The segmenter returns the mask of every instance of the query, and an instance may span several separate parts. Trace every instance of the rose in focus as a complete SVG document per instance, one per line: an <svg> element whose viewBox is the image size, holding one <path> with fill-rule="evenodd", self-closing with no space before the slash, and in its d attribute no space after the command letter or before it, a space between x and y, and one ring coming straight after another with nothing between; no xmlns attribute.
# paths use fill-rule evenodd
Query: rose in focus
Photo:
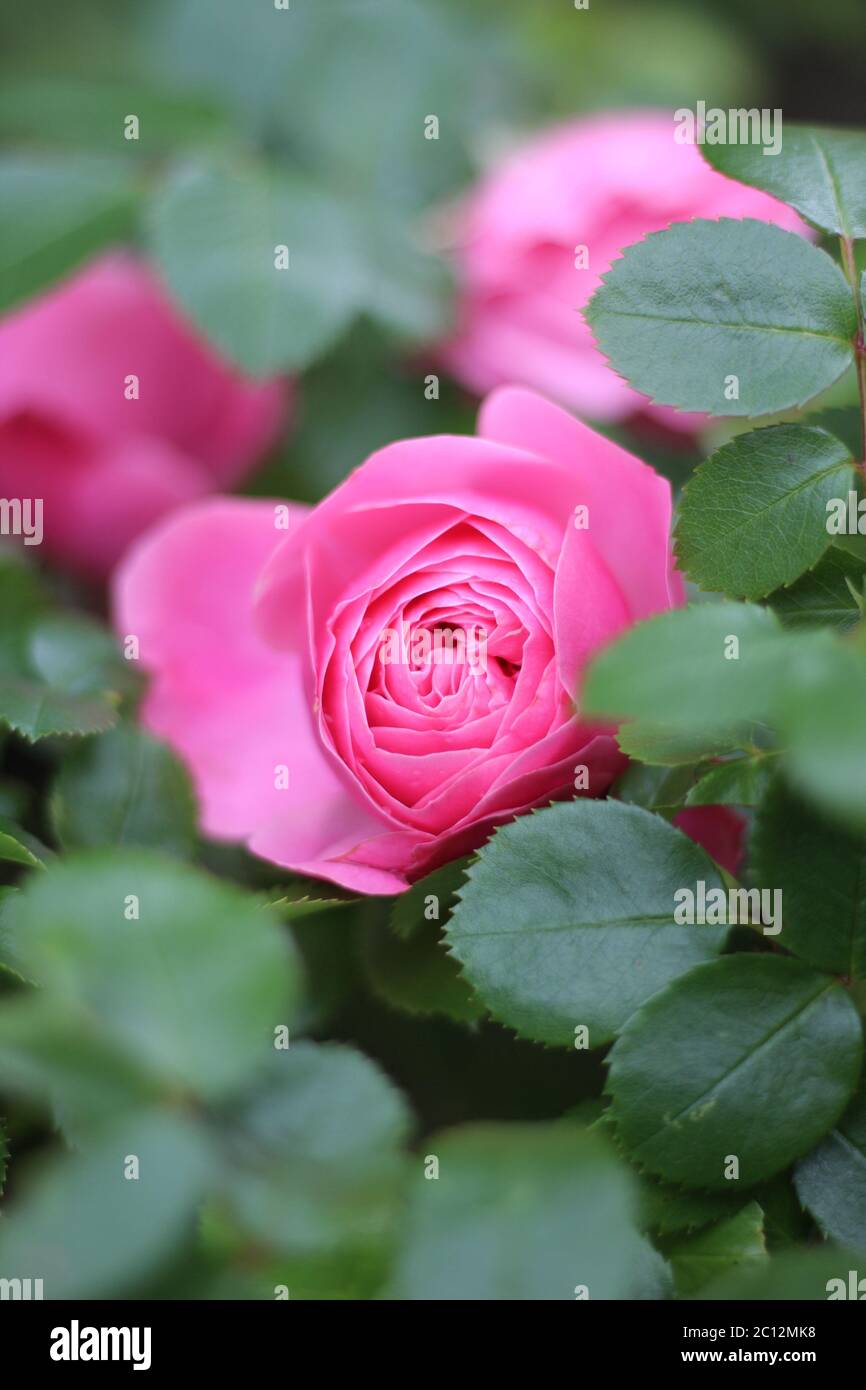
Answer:
<svg viewBox="0 0 866 1390"><path fill-rule="evenodd" d="M644 410L669 427L691 431L700 418L650 404L609 368L580 312L623 247L675 222L696 218L755 217L803 233L806 227L792 210L765 194L729 180L707 165L694 145L676 143L671 114L644 112L579 119L536 137L496 168L460 206L450 236L460 290L459 329L441 351L445 365L463 384L480 395L501 384L520 383L542 391L591 418L612 422Z"/></svg>
<svg viewBox="0 0 866 1390"><path fill-rule="evenodd" d="M43 499L44 546L63 564L91 578L103 578L133 538L171 509L203 494L235 484L273 439L286 403L282 384L248 382L217 357L179 317L151 270L130 256L118 254L103 258L0 321L0 493L4 498Z"/></svg>
<svg viewBox="0 0 866 1390"><path fill-rule="evenodd" d="M494 826L532 807L573 794L602 795L625 764L611 731L585 726L574 714L574 698L586 660L627 626L681 601L680 581L671 568L669 484L648 466L540 397L518 388L497 392L482 406L477 437L443 436L396 442L373 455L315 509L223 497L193 504L163 522L134 547L115 575L115 614L119 633L138 637L141 661L154 677L141 714L147 726L174 746L194 774L206 834L239 842L279 865L363 892L394 894L439 865L480 845Z"/></svg>

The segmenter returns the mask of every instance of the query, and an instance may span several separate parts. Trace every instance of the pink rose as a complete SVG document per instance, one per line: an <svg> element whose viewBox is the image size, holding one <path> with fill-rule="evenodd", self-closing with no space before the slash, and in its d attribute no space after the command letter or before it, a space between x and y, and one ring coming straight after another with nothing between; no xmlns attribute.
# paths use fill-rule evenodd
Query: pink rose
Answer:
<svg viewBox="0 0 866 1390"><path fill-rule="evenodd" d="M693 429L700 418L651 405L606 365L580 312L623 247L674 222L695 218L750 217L763 219L792 230L806 231L796 213L770 197L726 179L708 166L695 146L675 143L672 115L647 112L583 118L536 137L486 178L458 211L454 251L461 296L459 329L442 353L446 367L469 388L481 394L502 383L522 383L545 392L593 419L617 421L637 410L651 410L656 419L680 429ZM585 247L589 265L581 269L580 247Z"/></svg>
<svg viewBox="0 0 866 1390"><path fill-rule="evenodd" d="M496 824L557 797L604 793L625 764L610 731L589 728L574 717L572 698L587 657L626 626L682 600L670 559L670 485L639 460L531 392L507 388L483 404L477 438L444 436L398 442L377 452L315 509L224 497L194 504L163 522L131 550L115 577L117 630L139 637L141 661L154 675L142 712L147 726L175 746L194 774L208 835L244 841L265 860L364 892L394 894L442 863L480 845Z"/></svg>
<svg viewBox="0 0 866 1390"><path fill-rule="evenodd" d="M172 508L239 479L273 438L285 406L283 385L248 381L219 359L178 315L151 270L130 256L117 254L100 260L0 321L0 497L43 500L44 545L64 564L90 577L104 577L132 539Z"/></svg>

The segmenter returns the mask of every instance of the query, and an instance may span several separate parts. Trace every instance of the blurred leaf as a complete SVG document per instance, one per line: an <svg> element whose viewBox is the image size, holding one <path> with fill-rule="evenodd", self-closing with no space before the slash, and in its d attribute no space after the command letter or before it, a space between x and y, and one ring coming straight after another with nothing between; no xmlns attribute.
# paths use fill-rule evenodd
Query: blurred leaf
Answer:
<svg viewBox="0 0 866 1390"><path fill-rule="evenodd" d="M792 628L827 625L843 632L859 621L862 612L854 593L862 593L866 563L833 543L815 568L788 588L779 590L769 595L768 604L786 627Z"/></svg>
<svg viewBox="0 0 866 1390"><path fill-rule="evenodd" d="M292 430L281 453L254 475L246 490L268 497L283 496L314 503L326 495L373 452L397 440L427 434L472 433L474 426L476 403L462 396L444 377L439 380L440 399L426 399L426 379L421 367L402 364L395 370L392 344L365 319L354 325L335 350L306 373Z"/></svg>
<svg viewBox="0 0 866 1390"><path fill-rule="evenodd" d="M699 966L655 995L629 1020L610 1054L607 1090L612 1095L611 1117L618 1137L633 1161L668 1181L711 1190L727 1190L726 1166L732 1156L739 1160L738 1179L746 1188L775 1174L808 1151L830 1130L853 1093L861 1066L863 1045L859 1017L848 995L832 978L815 972L796 960L768 955L736 955Z"/></svg>
<svg viewBox="0 0 866 1390"><path fill-rule="evenodd" d="M368 978L376 994L391 1007L411 1014L428 1015L442 1014L459 1022L472 1022L485 1016L487 1010L475 997L469 984L461 975L457 961L446 952L441 926L434 922L424 922L408 937L401 937L385 923L371 923L365 927L362 939L363 960Z"/></svg>
<svg viewBox="0 0 866 1390"><path fill-rule="evenodd" d="M647 723L649 733L655 727L669 728L676 738L683 739L693 761L707 735L723 749L727 740L747 735L749 724L766 722L772 714L775 694L786 680L796 639L786 634L769 610L747 604L705 603L674 610L637 625L594 660L578 703L582 714L636 718ZM671 710L677 711L671 723Z"/></svg>
<svg viewBox="0 0 866 1390"><path fill-rule="evenodd" d="M150 240L156 259L177 299L204 332L224 353L248 372L261 375L303 368L329 348L362 310L406 336L423 339L443 329L444 268L414 248L405 230L360 203L350 202L300 176L249 169L231 173L215 168L183 169L160 190L151 205L148 218ZM288 247L288 268L275 268L278 247Z"/></svg>
<svg viewBox="0 0 866 1390"><path fill-rule="evenodd" d="M293 956L274 919L250 895L171 860L147 853L113 849L109 854L87 853L69 858L33 879L3 907L0 957L66 1006L87 1009L104 1041L170 1086L211 1098L222 1097L248 1082L271 1056L276 1027L290 1023L298 992Z"/></svg>
<svg viewBox="0 0 866 1390"><path fill-rule="evenodd" d="M362 194L380 206L386 203L413 210L437 200L471 176L467 146L498 109L509 110L519 71L499 39L498 26L476 23L465 8L451 14L425 0L333 0L292 0L290 10L279 12L271 5L242 10L231 0L175 0L150 27L154 71L174 78L180 90L198 89L233 105L242 127L264 144L303 162L332 186ZM437 139L425 139L425 117L438 113L442 125Z"/></svg>
<svg viewBox="0 0 866 1390"><path fill-rule="evenodd" d="M766 1262L767 1256L763 1226L763 1211L756 1202L750 1202L737 1213L706 1229L666 1245L665 1252L670 1263L678 1296L690 1297L709 1282L737 1267Z"/></svg>
<svg viewBox="0 0 866 1390"><path fill-rule="evenodd" d="M109 1132L90 1142L78 1153L48 1163L14 1203L0 1226L0 1266L5 1274L35 1275L44 1280L44 1295L47 1299L113 1298L152 1271L174 1251L187 1223L192 1231L193 1213L212 1176L212 1164L204 1136L182 1116L144 1112L123 1117ZM138 1178L127 1177L132 1156L138 1160Z"/></svg>
<svg viewBox="0 0 866 1390"><path fill-rule="evenodd" d="M835 381L852 362L856 320L852 295L841 271L826 254L802 238L765 222L725 219L677 223L629 247L607 273L588 306L587 319L604 353L620 376L657 403L718 415L763 415L804 403ZM724 392L732 374L738 381L738 397L730 400Z"/></svg>
<svg viewBox="0 0 866 1390"><path fill-rule="evenodd" d="M764 191L791 205L814 225L826 231L854 239L866 237L866 136L863 132L786 123L780 150L769 159L760 145L750 143L702 145L701 150L706 160L723 174Z"/></svg>
<svg viewBox="0 0 866 1390"><path fill-rule="evenodd" d="M735 751L751 734L749 730L742 730L740 735L715 731L685 731L668 723L652 723L641 720L626 723L618 729L616 737L621 751L629 757L658 768L674 769L693 768L698 761Z"/></svg>
<svg viewBox="0 0 866 1390"><path fill-rule="evenodd" d="M118 1050L86 1011L54 997L20 994L17 998L5 1001L0 1013L0 1066L5 1090L49 1106L54 1120L70 1140L78 1142L96 1127L112 1122L124 1111L151 1105L164 1098L164 1091L143 1062L127 1052Z"/></svg>
<svg viewBox="0 0 866 1390"><path fill-rule="evenodd" d="M647 810L661 813L670 812L682 806L688 794L694 787L701 770L699 765L688 763L671 768L646 765L633 761L615 784L612 794L623 802L640 806Z"/></svg>
<svg viewBox="0 0 866 1390"><path fill-rule="evenodd" d="M390 926L397 936L407 940L423 930L429 922L444 922L456 905L459 891L465 884L472 857L463 857L446 864L417 882L407 891L396 898L390 916Z"/></svg>
<svg viewBox="0 0 866 1390"><path fill-rule="evenodd" d="M765 792L772 769L773 759L767 756L734 759L711 767L689 791L685 799L686 806L730 805L753 806L759 804Z"/></svg>
<svg viewBox="0 0 866 1390"><path fill-rule="evenodd" d="M119 154L135 154L148 158L186 144L205 145L228 139L232 131L219 106L196 95L159 88L131 73L118 76L65 77L57 74L16 76L6 73L0 96L0 134L6 139L39 141L55 146L94 150L101 154L114 145ZM139 140L126 142L123 124L130 113L139 119Z"/></svg>
<svg viewBox="0 0 866 1390"><path fill-rule="evenodd" d="M2 1121L0 1121L0 1197L2 1197L5 1186L8 1159L9 1155L8 1142L5 1128Z"/></svg>
<svg viewBox="0 0 866 1390"><path fill-rule="evenodd" d="M818 1248L793 1251L775 1255L764 1264L757 1263L738 1267L705 1286L696 1296L700 1299L746 1301L824 1301L832 1296L832 1280L841 1280L847 1289L849 1285L849 1271L856 1262L856 1253L837 1246L825 1246Z"/></svg>
<svg viewBox="0 0 866 1390"><path fill-rule="evenodd" d="M798 656L795 680L790 681L781 692L780 724L789 745L785 767L793 783L830 816L857 831L866 831L866 726L862 717L866 702L866 655L861 638L857 643L827 640L802 649Z"/></svg>
<svg viewBox="0 0 866 1390"><path fill-rule="evenodd" d="M363 1251L379 1259L391 1240L403 1170L402 1146L410 1119L401 1095L372 1062L355 1050L337 1045L294 1044L274 1056L266 1082L237 1115L238 1130L227 1199L242 1228L263 1246L294 1256Z"/></svg>
<svg viewBox="0 0 866 1390"><path fill-rule="evenodd" d="M110 632L86 615L49 609L48 600L37 579L23 566L11 562L0 566L0 595L9 605L0 643L0 721L32 741L54 734L81 735L104 732L116 723L119 697L135 688L136 677L122 657Z"/></svg>
<svg viewBox="0 0 866 1390"><path fill-rule="evenodd" d="M134 664L123 657L114 634L101 624L83 614L67 612L52 612L38 619L31 630L28 642L29 665L33 673L54 688L73 695L95 693L110 689L122 694L135 693L142 683Z"/></svg>
<svg viewBox="0 0 866 1390"><path fill-rule="evenodd" d="M67 158L6 154L0 161L0 203L4 210L0 241L0 308L4 309L49 286L84 259L129 235L136 195L128 167L122 161L99 156Z"/></svg>
<svg viewBox="0 0 866 1390"><path fill-rule="evenodd" d="M698 467L682 494L676 533L676 554L679 568L702 589L748 599L759 599L782 585L788 585L816 564L829 545L827 502L847 494L853 483L852 462L846 447L827 433L799 424L773 426L739 436Z"/></svg>
<svg viewBox="0 0 866 1390"><path fill-rule="evenodd" d="M635 1197L628 1172L599 1137L562 1124L528 1126L487 1123L428 1137L424 1148L438 1160L438 1178L427 1180L419 1160L410 1196L410 1207L390 1296L408 1301L472 1301L574 1300L583 1285L590 1299L661 1298L669 1293L669 1276L663 1261L640 1236L634 1223Z"/></svg>
<svg viewBox="0 0 866 1390"><path fill-rule="evenodd" d="M16 837L0 828L0 861L8 862L32 868L44 868L42 861L34 854Z"/></svg>
<svg viewBox="0 0 866 1390"><path fill-rule="evenodd" d="M187 771L167 746L136 727L126 724L100 738L75 747L63 760L51 799L52 821L61 844L67 848L85 848L114 845L141 845L185 857L193 851L196 832L196 802Z"/></svg>
<svg viewBox="0 0 866 1390"><path fill-rule="evenodd" d="M103 732L112 727L117 719L116 710L110 700L102 696L77 696L54 690L43 684L0 676L0 721L27 739L34 741L50 735L86 735Z"/></svg>
<svg viewBox="0 0 866 1390"><path fill-rule="evenodd" d="M720 952L728 928L675 925L675 889L700 879L716 888L722 884L711 861L698 846L661 818L616 801L580 800L548 808L501 827L479 853L446 930L447 943L479 997L497 1019L524 1036L549 1044L575 1047L578 1026L588 1028L588 1046L593 1049L610 1041L638 1006L671 980Z"/></svg>
<svg viewBox="0 0 866 1390"><path fill-rule="evenodd" d="M866 1086L862 1086L837 1126L818 1147L799 1162L794 1173L794 1181L799 1200L810 1212L825 1235L864 1256L866 1252Z"/></svg>
<svg viewBox="0 0 866 1390"><path fill-rule="evenodd" d="M817 969L856 979L866 979L866 842L827 824L777 779L759 810L751 845L756 881L782 891L785 922L778 942Z"/></svg>

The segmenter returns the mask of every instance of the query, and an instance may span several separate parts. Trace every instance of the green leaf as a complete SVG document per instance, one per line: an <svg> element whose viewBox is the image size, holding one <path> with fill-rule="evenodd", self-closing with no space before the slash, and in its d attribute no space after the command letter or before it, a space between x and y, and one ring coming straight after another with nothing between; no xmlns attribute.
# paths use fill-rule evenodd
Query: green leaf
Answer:
<svg viewBox="0 0 866 1390"><path fill-rule="evenodd" d="M616 735L619 747L628 757L653 766L668 768L693 767L697 761L736 751L742 740L734 734L711 731L684 731L668 723L636 721L622 725Z"/></svg>
<svg viewBox="0 0 866 1390"><path fill-rule="evenodd" d="M648 811L671 812L682 806L700 774L700 768L694 764L685 764L671 768L645 765L639 762L632 762L615 784L612 793L620 801L641 806Z"/></svg>
<svg viewBox="0 0 866 1390"><path fill-rule="evenodd" d="M816 564L829 545L827 502L846 495L853 482L851 459L845 446L824 431L798 424L783 424L737 436L697 469L683 491L675 536L677 561L686 576L703 589L754 600L793 581Z"/></svg>
<svg viewBox="0 0 866 1390"><path fill-rule="evenodd" d="M133 726L121 726L97 740L78 745L64 758L53 792L51 806L54 826L60 843L67 848L84 848L114 845L141 845L185 857L193 850L196 830L196 802L188 774L167 746Z"/></svg>
<svg viewBox="0 0 866 1390"><path fill-rule="evenodd" d="M723 174L764 191L791 205L807 219L822 230L854 239L866 237L866 136L863 132L816 126L802 126L785 123L780 152L768 158L759 145L745 144L702 145L702 152L706 160Z"/></svg>
<svg viewBox="0 0 866 1390"><path fill-rule="evenodd" d="M773 757L764 755L734 759L715 765L689 790L685 800L687 806L719 805L757 806L765 793L773 765Z"/></svg>
<svg viewBox="0 0 866 1390"><path fill-rule="evenodd" d="M139 118L139 141L131 148L147 157L191 143L199 148L227 137L230 127L217 106L192 93L167 90L144 81L133 73L116 76L98 75L91 71L84 77L66 77L62 74L18 76L8 72L0 97L0 131L6 139L37 139L53 148L60 146L104 152L112 144L122 149L126 116L134 112Z"/></svg>
<svg viewBox="0 0 866 1390"><path fill-rule="evenodd" d="M101 624L83 614L67 612L53 612L40 617L35 621L29 634L27 650L29 670L52 688L71 695L94 694L110 690L122 694L133 694L140 688L141 680L134 663L123 659L116 636Z"/></svg>
<svg viewBox="0 0 866 1390"><path fill-rule="evenodd" d="M598 1136L567 1125L519 1125L487 1124L441 1133L425 1140L425 1165L434 1156L438 1161L438 1179L426 1180L420 1159L411 1189L409 1211L390 1295L402 1300L511 1301L665 1297L670 1283L663 1261L640 1236L634 1223L635 1196L630 1174Z"/></svg>
<svg viewBox="0 0 866 1390"><path fill-rule="evenodd" d="M779 943L817 969L859 980L866 979L866 842L827 823L777 779L759 810L752 839L752 857L756 882L782 891L784 924Z"/></svg>
<svg viewBox="0 0 866 1390"><path fill-rule="evenodd" d="M149 211L149 237L156 258L177 299L206 334L223 352L248 372L258 375L304 368L336 341L359 312L367 311L398 332L419 339L441 332L445 271L413 247L406 234L365 205L343 199L299 176L250 169L231 173L216 168L183 170L158 193ZM288 247L289 268L276 268L277 247Z"/></svg>
<svg viewBox="0 0 866 1390"><path fill-rule="evenodd" d="M0 860L32 868L44 868L42 861L18 839L4 830L0 830Z"/></svg>
<svg viewBox="0 0 866 1390"><path fill-rule="evenodd" d="M53 994L49 1001L39 992L6 1000L0 1012L0 1070L5 1090L48 1106L55 1122L72 1142L79 1143L96 1128L114 1122L122 1112L158 1103L166 1090L139 1059L117 1049L84 1008L73 1006Z"/></svg>
<svg viewBox="0 0 866 1390"><path fill-rule="evenodd" d="M679 1297L690 1297L711 1281L740 1266L766 1262L767 1256L763 1226L763 1213L761 1207L754 1201L744 1206L739 1212L702 1231L666 1245L665 1251L673 1273L676 1290Z"/></svg>
<svg viewBox="0 0 866 1390"><path fill-rule="evenodd" d="M866 705L866 652L861 639L857 644L832 639L828 633L819 633L815 642L799 651L795 671L796 678L781 690L779 715L780 733L787 740L786 772L792 782L834 820L860 832L866 832L866 725L862 716Z"/></svg>
<svg viewBox="0 0 866 1390"><path fill-rule="evenodd" d="M695 844L661 818L624 803L581 800L548 808L500 828L480 853L445 931L447 942L479 996L495 1018L529 1038L550 1044L574 1046L578 1027L588 1028L588 1044L592 1049L610 1041L637 1007L665 984L721 951L726 928L675 925L675 889L701 879L716 888L721 882L710 858Z"/></svg>
<svg viewBox="0 0 866 1390"><path fill-rule="evenodd" d="M400 937L407 940L420 931L431 921L444 922L456 905L460 889L464 887L472 859L465 857L450 862L417 882L406 892L396 898L390 917L391 928Z"/></svg>
<svg viewBox="0 0 866 1390"><path fill-rule="evenodd" d="M131 692L137 685L137 677L119 653L115 639L102 625L81 614L48 611L47 599L31 575L22 566L4 565L0 567L0 595L10 616L0 642L0 721L32 741L54 734L81 735L104 732L117 722L117 708L122 694Z"/></svg>
<svg viewBox="0 0 866 1390"><path fill-rule="evenodd" d="M664 613L631 629L593 661L578 703L582 716L635 717L653 727L669 728L686 742L692 761L704 735L719 735L719 744L749 733L750 724L767 722L773 712L775 690L783 685L795 643L768 610L748 604L702 603ZM671 710L677 711L672 725Z"/></svg>
<svg viewBox="0 0 866 1390"><path fill-rule="evenodd" d="M843 275L829 256L797 235L760 221L723 219L677 223L627 248L605 277L587 309L587 319L602 349L619 375L657 403L718 415L763 415L802 404L833 383L852 364L856 319L852 296ZM736 376L738 396L725 390Z"/></svg>
<svg viewBox="0 0 866 1390"><path fill-rule="evenodd" d="M847 993L833 980L790 958L759 955L729 956L696 968L648 1001L627 1024L610 1055L609 1090L618 1137L635 1162L666 1180L715 1191L729 1188L726 1166L734 1156L739 1164L738 1181L747 1188L775 1174L808 1151L829 1131L853 1094L862 1061L862 1034L857 1013Z"/></svg>
<svg viewBox="0 0 866 1390"><path fill-rule="evenodd" d="M799 1199L812 1215L825 1235L866 1256L866 1087L862 1087L835 1129L809 1154L799 1162L794 1173L794 1182Z"/></svg>
<svg viewBox="0 0 866 1390"><path fill-rule="evenodd" d="M659 1236L667 1236L695 1230L734 1216L740 1208L742 1199L739 1193L720 1192L708 1193L683 1190L666 1183L661 1182L645 1173L637 1172L640 1194L640 1223L642 1228Z"/></svg>
<svg viewBox="0 0 866 1390"><path fill-rule="evenodd" d="M866 564L834 543L815 568L792 585L769 595L768 604L786 627L794 629L802 627L825 625L844 632L861 620L861 609L855 594L862 594Z"/></svg>
<svg viewBox="0 0 866 1390"><path fill-rule="evenodd" d="M211 1179L214 1166L205 1138L187 1119L177 1115L144 1112L125 1116L106 1134L94 1139L73 1156L49 1162L9 1208L0 1227L0 1268L5 1273L42 1278L45 1299L114 1298L134 1287L173 1253L185 1231L192 1236L196 1207ZM127 1177L131 1157L138 1159L138 1179Z"/></svg>
<svg viewBox="0 0 866 1390"><path fill-rule="evenodd" d="M401 1011L421 1015L444 1015L460 1022L473 1022L485 1016L486 1009L475 997L470 986L460 973L456 960L446 952L441 928L436 922L425 922L407 938L402 938L385 923L372 923L366 926L362 939L362 951L365 970L373 990L384 1002Z"/></svg>
<svg viewBox="0 0 866 1390"><path fill-rule="evenodd" d="M787 1251L774 1256L765 1263L756 1262L740 1266L708 1284L698 1293L697 1298L718 1301L821 1301L840 1297L839 1288L844 1287L843 1298L859 1296L857 1292L850 1294L849 1272L856 1263L856 1253L837 1246L824 1246L817 1249Z"/></svg>
<svg viewBox="0 0 866 1390"><path fill-rule="evenodd" d="M209 1098L221 1098L247 1083L272 1055L276 1027L293 1022L298 986L294 956L276 922L251 895L178 863L147 852L114 849L104 855L92 851L68 858L29 880L22 891L4 904L0 956L11 967L42 986L46 999L57 999L67 1009L85 1009L102 1041L172 1090L182 1089Z"/></svg>
<svg viewBox="0 0 866 1390"><path fill-rule="evenodd" d="M403 1174L403 1148L410 1117L401 1095L372 1062L351 1048L333 1044L292 1043L287 1050L275 1053L264 1083L236 1117L243 1137L227 1186L228 1203L244 1231L266 1246L295 1256L334 1251L366 1251L371 1258L390 1243Z"/></svg>
<svg viewBox="0 0 866 1390"><path fill-rule="evenodd" d="M82 261L107 245L124 239L130 230L135 194L127 166L118 160L95 156L70 159L8 154L0 160L0 204L5 209L0 237L0 309L4 309L52 284Z"/></svg>
<svg viewBox="0 0 866 1390"><path fill-rule="evenodd" d="M37 682L0 677L0 722L29 740L34 741L52 735L69 735L82 736L105 732L117 722L117 706L106 696L91 695L87 696L71 695Z"/></svg>

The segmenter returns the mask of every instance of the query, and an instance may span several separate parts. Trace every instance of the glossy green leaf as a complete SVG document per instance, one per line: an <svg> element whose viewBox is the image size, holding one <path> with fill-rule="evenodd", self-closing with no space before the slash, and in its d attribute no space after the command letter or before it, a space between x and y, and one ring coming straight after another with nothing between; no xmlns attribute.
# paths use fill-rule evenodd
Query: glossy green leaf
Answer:
<svg viewBox="0 0 866 1390"><path fill-rule="evenodd" d="M724 219L678 223L627 248L604 278L589 305L587 318L602 351L620 376L657 403L724 416L757 416L802 404L833 383L852 362L856 323L853 299L842 272L826 254L797 235L760 221Z"/></svg>
<svg viewBox="0 0 866 1390"><path fill-rule="evenodd" d="M761 1207L754 1201L744 1206L739 1212L701 1231L665 1245L665 1252L671 1266L677 1293L680 1297L691 1297L701 1288L731 1270L744 1265L762 1264L767 1258Z"/></svg>
<svg viewBox="0 0 866 1390"><path fill-rule="evenodd" d="M661 818L624 803L582 799L534 813L499 829L479 854L446 929L446 939L464 973L494 1017L522 1035L549 1044L574 1046L578 1027L587 1028L590 1049L610 1041L637 1007L665 984L721 951L727 929L710 926L681 926L674 923L675 889L701 880L715 888L721 882L711 861L697 845Z"/></svg>
<svg viewBox="0 0 866 1390"><path fill-rule="evenodd" d="M795 1167L794 1180L799 1199L812 1215L826 1236L866 1256L866 1087L862 1087L834 1130Z"/></svg>
<svg viewBox="0 0 866 1390"><path fill-rule="evenodd" d="M828 232L854 239L866 237L866 136L863 132L825 127L790 124L786 122L782 134L781 150L769 157L756 143L705 145L701 147L704 156L713 167L732 178L760 189L791 205L814 225Z"/></svg>
<svg viewBox="0 0 866 1390"><path fill-rule="evenodd" d="M762 598L778 587L789 584L815 565L830 544L827 505L832 499L845 498L854 481L850 456L844 445L822 430L794 424L773 426L736 437L698 468L684 489L676 531L676 554L680 569L703 589L749 599Z"/></svg>
<svg viewBox="0 0 866 1390"><path fill-rule="evenodd" d="M818 564L788 588L781 589L769 595L767 601L773 611L786 627L795 628L824 625L843 632L849 629L861 619L861 608L858 596L862 598L866 564L838 545L833 543Z"/></svg>
<svg viewBox="0 0 866 1390"><path fill-rule="evenodd" d="M854 1092L862 1061L862 1032L858 1015L847 993L833 980L792 959L766 955L729 956L694 969L649 1000L626 1025L611 1054L608 1085L618 1137L634 1162L665 1179L692 1187L725 1191L734 1181L747 1188L777 1173L808 1151L831 1129ZM726 1176L736 1158L739 1176Z"/></svg>

